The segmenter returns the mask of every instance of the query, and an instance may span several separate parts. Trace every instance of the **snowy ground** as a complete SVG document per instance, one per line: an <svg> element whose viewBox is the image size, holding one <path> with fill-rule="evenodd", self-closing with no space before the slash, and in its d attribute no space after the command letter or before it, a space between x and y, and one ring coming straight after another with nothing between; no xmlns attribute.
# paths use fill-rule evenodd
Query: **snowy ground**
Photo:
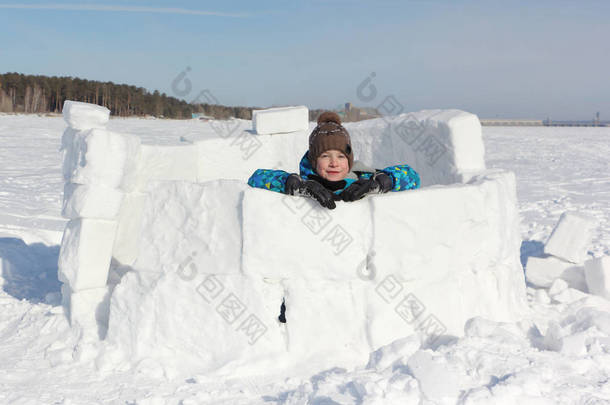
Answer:
<svg viewBox="0 0 610 405"><path fill-rule="evenodd" d="M560 403L601 404L610 402L610 302L590 295L572 303L550 300L546 291L528 290L532 315L518 324L498 325L479 320L469 323L465 337L434 350L420 351L416 339L405 339L377 354L369 366L354 370L331 369L312 376L265 377L245 380L219 381L195 375L185 380L168 380L153 373L143 363L135 370L100 371L89 355L74 356L76 336L70 330L60 305L56 263L65 220L60 217L62 188L60 138L66 124L61 118L0 115L0 366L0 403L30 404L131 403L237 404L256 403L283 404L366 404L427 403ZM514 170L517 176L522 238L522 261L541 253L545 241L562 212L569 210L590 214L600 221L588 254L594 256L610 255L610 128L547 128L485 127L484 134L488 167ZM202 122L119 119L110 121L109 128L139 135L147 142L177 143L180 136L197 135Z"/></svg>

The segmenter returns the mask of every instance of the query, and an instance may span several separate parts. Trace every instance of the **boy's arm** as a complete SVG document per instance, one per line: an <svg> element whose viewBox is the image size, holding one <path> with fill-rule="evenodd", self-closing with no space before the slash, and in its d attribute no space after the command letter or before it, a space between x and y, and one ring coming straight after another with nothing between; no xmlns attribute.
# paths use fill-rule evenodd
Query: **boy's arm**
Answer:
<svg viewBox="0 0 610 405"><path fill-rule="evenodd" d="M258 188L265 189L282 193L285 193L285 186L287 178L290 176L290 173L280 170L258 169L251 175L248 181L248 184L253 187Z"/></svg>
<svg viewBox="0 0 610 405"><path fill-rule="evenodd" d="M332 210L336 207L332 193L314 180L304 180L297 174L291 174L281 170L277 170L257 169L248 180L248 184L253 187L265 189L291 195L299 195L314 199L321 205Z"/></svg>
<svg viewBox="0 0 610 405"><path fill-rule="evenodd" d="M395 165L382 169L381 171L391 177L393 181L393 186L390 191L399 191L412 189L416 189L420 187L420 178L418 173L408 165Z"/></svg>

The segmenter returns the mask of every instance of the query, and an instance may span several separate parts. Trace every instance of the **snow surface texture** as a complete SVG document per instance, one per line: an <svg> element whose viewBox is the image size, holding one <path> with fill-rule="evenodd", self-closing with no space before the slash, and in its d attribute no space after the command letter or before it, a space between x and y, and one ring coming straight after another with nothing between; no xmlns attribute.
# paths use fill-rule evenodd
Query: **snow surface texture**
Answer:
<svg viewBox="0 0 610 405"><path fill-rule="evenodd" d="M60 254L59 275L73 295L87 289L98 289L97 299L70 299L70 320L84 327L95 324L76 317L108 307L107 322L94 328L134 365L145 358L154 359L169 374L200 371L233 374L268 368L285 369L304 365L353 367L364 362L371 351L406 335L419 334L429 347L463 334L464 323L475 315L506 322L518 320L526 312L525 287L519 256L518 222L514 174L502 171L484 171L480 126L475 116L457 111L407 114L400 135L417 129L429 144L445 148L431 160L430 149L420 150L439 184L455 181L457 170L447 170L447 165L469 168L468 182L376 197L328 211L309 200L246 187L244 179L197 182L203 160L196 153L212 145L208 142L178 146L142 146L133 135L122 135L102 129L66 130L65 144L68 185L81 182L93 189L103 186L129 191L121 210L113 209L113 221L87 218L85 209L67 225ZM388 151L375 146L376 132L361 131L358 138L375 152L367 158L376 166L384 166ZM293 135L275 135L270 143L279 151L278 155L298 161ZM121 272L109 298L103 293L111 259L114 264L110 272ZM290 120L293 110L268 111L268 120ZM287 306L287 324L277 322L282 302ZM88 201L71 206L106 204L91 193ZM81 193L70 193L65 198L86 200L88 188ZM221 158L232 146L226 144L213 152ZM215 176L221 179L228 177L217 169ZM177 322L176 311L185 311ZM201 329L212 331L203 337ZM406 157L395 162L410 162Z"/></svg>
<svg viewBox="0 0 610 405"><path fill-rule="evenodd" d="M0 285L0 403L37 404L44 403L83 404L100 403L161 404L394 404L449 403L454 404L527 403L606 404L610 399L610 305L604 299L582 293L575 301L566 300L575 290L555 282L555 290L528 287L529 316L516 323L496 323L477 317L467 323L465 336L435 348L423 349L418 336L402 338L371 353L369 361L353 369L333 368L307 374L296 368L273 375L273 370L257 370L257 376L220 379L199 373L183 378L169 378L154 360L144 360L135 366L127 362L118 367L105 367L109 359L121 357L113 350L104 351L105 341L84 343L79 328L70 327L61 305L56 266L62 232L67 221L61 218L63 181L58 152L65 123L61 117L0 114ZM595 217L599 224L586 254L592 258L610 254L610 201L608 128L484 127L487 166L494 168L510 168L516 172L521 229L523 264L543 254L543 246L563 211L574 211ZM116 119L109 120L108 129L138 135L145 144L179 145L179 138L212 138L218 135L208 122L182 120ZM109 278L110 289L117 283L124 269L115 267ZM87 321L103 324L102 314L89 314ZM346 124L350 132L358 126L365 127L373 122ZM251 122L242 121L243 128L250 128Z"/></svg>

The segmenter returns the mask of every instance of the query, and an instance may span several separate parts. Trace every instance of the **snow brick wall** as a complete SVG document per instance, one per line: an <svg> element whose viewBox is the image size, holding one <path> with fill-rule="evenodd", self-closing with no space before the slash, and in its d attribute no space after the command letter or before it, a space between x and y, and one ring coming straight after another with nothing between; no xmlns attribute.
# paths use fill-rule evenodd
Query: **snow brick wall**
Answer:
<svg viewBox="0 0 610 405"><path fill-rule="evenodd" d="M169 375L193 372L254 373L264 367L272 371L295 365L314 370L337 365L348 367L366 364L371 352L402 337L417 334L426 345L435 346L463 333L467 320L479 316L495 321L516 321L526 312L525 285L520 260L515 178L511 172L486 170L480 123L475 115L455 110L435 110L348 124L357 159L376 167L408 162L421 174L423 189L382 195L351 203L340 203L332 212L317 206L313 201L248 187L245 182L254 169L278 167L294 171L306 147L310 129L280 134L232 134L245 140L238 148L220 136L180 146L143 145L134 136L109 132L104 127L109 111L97 106L67 101L63 113L69 126L63 138L65 189L64 214L69 220L62 243L59 264L65 305L73 325L83 328L85 336L101 339L114 358L134 364L150 360ZM255 157L244 159L247 143L258 145ZM284 303L286 324L277 320Z"/></svg>

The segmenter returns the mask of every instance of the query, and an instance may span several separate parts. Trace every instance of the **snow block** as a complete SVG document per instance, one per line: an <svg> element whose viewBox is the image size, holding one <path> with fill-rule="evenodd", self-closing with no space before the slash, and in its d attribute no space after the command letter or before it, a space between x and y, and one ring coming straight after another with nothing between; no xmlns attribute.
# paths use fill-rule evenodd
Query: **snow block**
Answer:
<svg viewBox="0 0 610 405"><path fill-rule="evenodd" d="M401 163L410 164L420 175L423 186L438 184L449 184L467 182L475 173L485 170L484 147L480 121L476 115L458 110L425 110L360 122L344 124L351 136L355 156L365 163L380 168Z"/></svg>
<svg viewBox="0 0 610 405"><path fill-rule="evenodd" d="M377 273L375 292L369 293L370 306L378 314L369 318L379 326L374 327L373 346L384 345L400 337L404 331L396 327L396 314L401 317L406 327L421 331L433 340L445 334L460 336L465 323L470 317L481 316L497 321L513 321L526 311L524 278L519 259L520 239L516 206L516 194L514 174L505 172L477 177L472 184L437 188L421 189L407 194L392 193L372 199L374 239L372 248L374 252L373 263ZM477 291L466 295L464 291Z"/></svg>
<svg viewBox="0 0 610 405"><path fill-rule="evenodd" d="M350 203L338 202L335 210L322 209L315 201L247 187L246 180L257 167L278 168L294 172L306 148L311 127L283 135L257 135L238 127L184 146L139 146L129 159L103 160L102 146L113 137L95 137L92 131L66 130L63 141L69 182L80 175L85 185L110 187L126 192L116 222L99 219L74 219L67 224L60 256L60 278L74 290L104 288L113 257L107 342L129 362L154 361L169 375L212 371L227 375L293 366L318 368L364 365L370 351L406 336L420 336L431 346L463 333L465 321L477 315L496 321L517 320L527 309L523 273L519 258L520 241L514 174L502 171L484 171L483 149L477 117L457 110L413 113L411 119L425 130L423 138L395 130L402 116L348 124L357 157L366 164L380 168L399 163L412 164L430 184L458 183L372 197ZM286 324L277 321L283 299L286 305ZM102 167L104 175L94 172L93 167Z"/></svg>
<svg viewBox="0 0 610 405"><path fill-rule="evenodd" d="M427 345L434 346L453 336L462 336L466 320L478 315L497 322L517 320L526 312L525 285L519 258L520 245L514 174L491 170L473 178L471 183L376 196L352 203L339 202L335 210L322 209L312 200L246 187L243 182L225 180L198 184L186 182L149 182L144 203L139 201L142 218L137 258L112 293L108 337L134 363L150 356L166 370L178 370L175 353L189 353L189 368L229 373L253 370L274 358L276 370L284 366L349 367L365 363L370 351L406 336L419 336ZM265 323L270 339L250 352L237 324L250 312ZM277 322L282 301L286 304L286 324ZM230 307L236 320L227 323L220 313Z"/></svg>
<svg viewBox="0 0 610 405"><path fill-rule="evenodd" d="M425 110L419 112L344 124L351 136L355 157L365 165L379 169L402 163L411 165L420 175L424 186L467 182L477 173L485 169L483 140L480 123L476 115L457 110ZM193 139L198 148L198 171L197 182L220 179L233 179L246 180L258 168L280 169L290 172L299 172L298 164L307 149L309 135L315 126L315 122L297 132L269 135L255 134L245 126L244 120L210 122L214 135Z"/></svg>
<svg viewBox="0 0 610 405"><path fill-rule="evenodd" d="M136 136L121 134L101 129L93 129L80 132L66 131L62 143L65 150L63 169L64 179L68 182L79 184L96 185L101 185L112 188L120 188L124 190L130 190L133 186L133 178L138 160L140 145L140 139Z"/></svg>
<svg viewBox="0 0 610 405"><path fill-rule="evenodd" d="M369 199L351 203L338 202L336 210L329 210L310 199L279 194L260 189L248 188L244 193L243 216L243 268L246 274L276 279L297 277L307 279L358 280L357 270L359 265L364 262L371 245L370 235L372 230L369 209Z"/></svg>
<svg viewBox="0 0 610 405"><path fill-rule="evenodd" d="M364 283L359 280L339 283L335 281L317 280L299 277L283 280L286 315L287 351L296 364L317 364L319 369L330 368L337 364L347 367L355 367L366 363L373 348L370 346L367 335L365 310L361 300Z"/></svg>
<svg viewBox="0 0 610 405"><path fill-rule="evenodd" d="M555 256L573 263L583 263L587 257L587 249L591 242L592 238L592 234L597 224L595 219L582 214L571 212L564 212L561 216L558 222L545 245L544 250L545 253Z"/></svg>
<svg viewBox="0 0 610 405"><path fill-rule="evenodd" d="M142 150L140 163L138 167L138 174L137 183L139 189L144 189L149 181L162 180L190 181L194 182L197 180L198 166L197 147L193 145L167 146L147 145L143 145Z"/></svg>
<svg viewBox="0 0 610 405"><path fill-rule="evenodd" d="M126 194L118 216L118 223L114 245L112 254L114 258L122 264L129 266L133 264L137 258L139 253L139 248L142 232L143 211L146 205L148 194L139 192L134 192Z"/></svg>
<svg viewBox="0 0 610 405"><path fill-rule="evenodd" d="M109 120L110 110L104 107L98 105L76 101L66 100L63 106L63 117L67 124L72 128L78 130L83 130L95 128L104 128Z"/></svg>
<svg viewBox="0 0 610 405"><path fill-rule="evenodd" d="M116 219L123 201L124 193L119 190L101 185L83 185L71 183L64 184L64 194L62 216L69 219L83 218Z"/></svg>
<svg viewBox="0 0 610 405"><path fill-rule="evenodd" d="M165 273L176 272L192 278L196 272L208 274L241 274L241 262L240 257L242 249L241 226L242 193L248 186L242 182L231 180L221 180L199 184L180 182L161 182L151 183L148 189L149 195L154 196L144 208L142 230L138 258L133 267L140 271Z"/></svg>
<svg viewBox="0 0 610 405"><path fill-rule="evenodd" d="M104 337L107 331L109 307L109 299L110 293L107 287L96 288L75 292L70 289L65 283L62 287L62 303L68 312L71 326L78 326L82 328L83 332L87 337L96 338Z"/></svg>
<svg viewBox="0 0 610 405"><path fill-rule="evenodd" d="M68 284L72 291L77 291L94 288L101 288L106 285L117 223L113 221L94 219L75 219L68 222L63 235L58 262L58 277L61 282Z"/></svg>
<svg viewBox="0 0 610 405"><path fill-rule="evenodd" d="M264 283L259 277L245 277L241 275L228 275L198 274L193 278L185 278L176 271L162 274L139 272L128 272L114 290L110 306L110 318L107 339L108 344L124 353L127 359L134 363L146 358L153 358L163 364L166 371L179 373L214 372L231 375L237 367L244 373L258 374L262 368L273 369L289 362L289 356L285 356L286 344L281 325L277 319L283 291L281 285ZM310 334L316 333L313 329Z"/></svg>
<svg viewBox="0 0 610 405"><path fill-rule="evenodd" d="M610 300L610 257L606 256L605 257L588 260L585 263L585 273L586 281L590 293L601 296Z"/></svg>
<svg viewBox="0 0 610 405"><path fill-rule="evenodd" d="M233 131L228 128L226 137L206 139L196 143L198 150L198 173L197 180L200 182L221 179L237 179L246 181L257 168L271 168L280 169L292 172L298 172L299 161L305 152L309 134L308 130L287 134L265 135L258 135L236 127Z"/></svg>
<svg viewBox="0 0 610 405"><path fill-rule="evenodd" d="M570 287L586 291L586 286L584 276L584 268L557 258L552 256L546 257L529 257L526 266L526 280L534 286L546 288L550 287L556 279L561 279L567 282Z"/></svg>
<svg viewBox="0 0 610 405"><path fill-rule="evenodd" d="M253 130L258 134L269 134L294 132L309 129L309 111L307 107L303 106L296 106L294 107L287 107L273 108L262 110L253 110L252 115Z"/></svg>

